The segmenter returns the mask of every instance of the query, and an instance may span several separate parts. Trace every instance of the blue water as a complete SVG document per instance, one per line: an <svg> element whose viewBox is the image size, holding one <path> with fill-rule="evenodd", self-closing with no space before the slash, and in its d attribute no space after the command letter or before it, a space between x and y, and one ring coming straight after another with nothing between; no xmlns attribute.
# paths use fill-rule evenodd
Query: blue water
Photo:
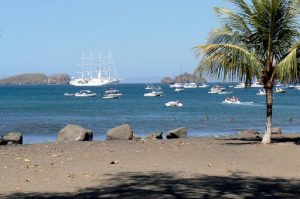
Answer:
<svg viewBox="0 0 300 199"><path fill-rule="evenodd" d="M126 123L130 124L133 128L135 133L145 136L147 133L159 130L165 131L182 126L187 126L189 136L213 136L237 133L238 131L246 129L256 129L260 131L264 131L265 119L265 97L255 95L258 89L251 88L245 89L238 89L228 88L228 84L224 84L228 91L233 91L232 95L238 96L242 104L238 105L221 104L227 95L208 94L209 88L187 89L183 92L175 92L167 86L162 86L166 96L160 97L144 97L143 94L147 92L144 88L145 84L120 84L117 88L124 94L120 99L106 100L99 97L104 92L104 88L84 88L97 92L99 96L92 98L80 98L64 96L64 92L74 93L81 89L77 87L56 85L50 86L0 86L0 134L12 131L19 131L23 133L24 137L24 143L42 143L55 141L61 128L68 124L77 124L83 127L93 130L95 140L104 140L106 131L111 128ZM300 132L300 91L289 89L287 93L281 94L274 94L273 121L273 126L280 126L284 132ZM172 100L179 100L183 102L184 106L179 108L164 107L164 103ZM294 117L292 121L288 121L290 117Z"/></svg>

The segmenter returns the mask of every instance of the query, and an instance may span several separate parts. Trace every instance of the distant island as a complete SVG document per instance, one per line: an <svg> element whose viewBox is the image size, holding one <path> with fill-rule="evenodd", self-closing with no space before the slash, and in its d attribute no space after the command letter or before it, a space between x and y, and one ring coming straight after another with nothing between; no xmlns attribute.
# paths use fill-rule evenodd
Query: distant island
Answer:
<svg viewBox="0 0 300 199"><path fill-rule="evenodd" d="M48 76L42 73L23 73L25 74L14 75L16 76L11 76L6 78L0 79L0 85L47 85L51 84L52 85L69 84L70 78L71 77L67 74L63 73L54 74L50 76Z"/></svg>
<svg viewBox="0 0 300 199"><path fill-rule="evenodd" d="M163 77L165 78L161 79L161 83L165 84L169 84L177 82L178 83L182 82L183 83L196 82L194 83L203 82L207 82L207 81L204 77L200 76L196 76L195 74L191 74L186 72L181 75L179 75L174 78L168 77Z"/></svg>

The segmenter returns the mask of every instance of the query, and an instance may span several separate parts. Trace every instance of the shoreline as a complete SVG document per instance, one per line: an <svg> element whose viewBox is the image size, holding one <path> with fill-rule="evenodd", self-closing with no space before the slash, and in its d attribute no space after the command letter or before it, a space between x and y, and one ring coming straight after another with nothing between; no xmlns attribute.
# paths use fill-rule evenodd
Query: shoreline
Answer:
<svg viewBox="0 0 300 199"><path fill-rule="evenodd" d="M262 145L257 137L250 135L238 135L214 138L210 137L161 140L128 140L72 142L61 144L53 143L0 146L0 155L1 159L0 166L0 198L65 198L69 197L84 198L92 197L115 198L157 197L168 198L219 197L226 197L226 193L231 197L242 198L248 196L256 197L263 196L273 196L280 198L300 196L300 176L300 134L282 134L274 136L274 143L266 146Z"/></svg>

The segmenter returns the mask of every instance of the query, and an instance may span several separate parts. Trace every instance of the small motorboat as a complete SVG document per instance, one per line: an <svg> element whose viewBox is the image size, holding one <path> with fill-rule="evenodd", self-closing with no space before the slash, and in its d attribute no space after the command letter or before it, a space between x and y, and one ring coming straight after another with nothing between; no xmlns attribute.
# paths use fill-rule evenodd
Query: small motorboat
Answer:
<svg viewBox="0 0 300 199"><path fill-rule="evenodd" d="M287 91L282 88L275 88L275 92L278 93L285 93Z"/></svg>
<svg viewBox="0 0 300 199"><path fill-rule="evenodd" d="M206 88L210 86L211 85L208 85L204 83L200 85L198 85L198 88Z"/></svg>
<svg viewBox="0 0 300 199"><path fill-rule="evenodd" d="M208 93L216 94L217 93L221 92L225 92L225 88L217 85L215 86L213 86Z"/></svg>
<svg viewBox="0 0 300 199"><path fill-rule="evenodd" d="M241 104L241 103L237 97L233 96L232 98L228 97L225 99L223 103L230 104Z"/></svg>
<svg viewBox="0 0 300 199"><path fill-rule="evenodd" d="M102 97L104 99L115 99L120 97L121 95L122 97L122 93L120 93L120 91L116 89L109 89L105 91Z"/></svg>
<svg viewBox="0 0 300 199"><path fill-rule="evenodd" d="M170 101L166 103L165 102L165 106L170 107L182 107L183 105L183 103L177 100L178 101Z"/></svg>
<svg viewBox="0 0 300 199"><path fill-rule="evenodd" d="M73 96L78 97L94 97L98 94L91 92L93 91L87 90L80 90L79 92L75 93L75 95Z"/></svg>
<svg viewBox="0 0 300 199"><path fill-rule="evenodd" d="M261 96L267 95L266 94L266 93L264 89L259 89L259 91L255 94Z"/></svg>
<svg viewBox="0 0 300 199"><path fill-rule="evenodd" d="M183 87L186 88L197 88L198 86L196 83L192 82L190 83L185 83Z"/></svg>
<svg viewBox="0 0 300 199"><path fill-rule="evenodd" d="M144 96L147 97L155 97L162 96L163 95L163 91L159 90L153 90L153 91L149 93L145 93Z"/></svg>
<svg viewBox="0 0 300 199"><path fill-rule="evenodd" d="M174 91L179 92L180 92L184 91L184 87L177 87L177 89L176 87Z"/></svg>

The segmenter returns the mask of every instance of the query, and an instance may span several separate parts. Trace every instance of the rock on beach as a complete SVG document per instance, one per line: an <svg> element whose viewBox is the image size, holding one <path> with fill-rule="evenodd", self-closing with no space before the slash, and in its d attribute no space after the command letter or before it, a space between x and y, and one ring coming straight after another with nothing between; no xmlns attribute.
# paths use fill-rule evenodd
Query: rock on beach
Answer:
<svg viewBox="0 0 300 199"><path fill-rule="evenodd" d="M133 138L133 131L131 127L127 124L123 124L123 125L118 126L107 131L107 140L132 140Z"/></svg>
<svg viewBox="0 0 300 199"><path fill-rule="evenodd" d="M23 135L19 132L10 132L2 136L2 138L0 138L0 144L23 144Z"/></svg>
<svg viewBox="0 0 300 199"><path fill-rule="evenodd" d="M92 141L93 137L93 133L92 130L86 129L81 127L77 125L68 125L61 129L61 130L58 135L57 142L62 143L62 142L79 141Z"/></svg>
<svg viewBox="0 0 300 199"><path fill-rule="evenodd" d="M187 138L187 131L186 127L179 127L181 128L174 129L167 132L166 137L167 139L182 138Z"/></svg>

